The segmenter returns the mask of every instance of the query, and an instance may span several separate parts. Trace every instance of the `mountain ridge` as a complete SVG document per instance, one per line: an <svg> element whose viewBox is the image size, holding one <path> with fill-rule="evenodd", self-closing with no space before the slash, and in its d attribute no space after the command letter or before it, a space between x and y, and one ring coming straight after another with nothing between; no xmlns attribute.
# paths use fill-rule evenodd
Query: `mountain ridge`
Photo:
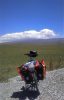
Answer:
<svg viewBox="0 0 64 100"><path fill-rule="evenodd" d="M26 39L14 41L8 42L0 43L0 45L5 44L11 44L22 43L26 43L30 44L28 43L35 44L44 44L42 45L51 44L64 44L64 38L54 38L50 39Z"/></svg>

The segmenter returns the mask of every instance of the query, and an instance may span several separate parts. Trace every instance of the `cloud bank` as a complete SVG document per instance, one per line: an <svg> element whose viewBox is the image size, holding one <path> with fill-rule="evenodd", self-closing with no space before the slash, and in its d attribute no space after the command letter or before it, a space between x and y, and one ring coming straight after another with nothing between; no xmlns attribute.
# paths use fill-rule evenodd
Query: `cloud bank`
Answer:
<svg viewBox="0 0 64 100"><path fill-rule="evenodd" d="M0 37L0 43L9 42L18 40L29 39L46 39L55 38L56 36L55 32L53 30L47 29L43 29L39 31L34 30L30 30L22 32L10 33L5 34L1 36Z"/></svg>

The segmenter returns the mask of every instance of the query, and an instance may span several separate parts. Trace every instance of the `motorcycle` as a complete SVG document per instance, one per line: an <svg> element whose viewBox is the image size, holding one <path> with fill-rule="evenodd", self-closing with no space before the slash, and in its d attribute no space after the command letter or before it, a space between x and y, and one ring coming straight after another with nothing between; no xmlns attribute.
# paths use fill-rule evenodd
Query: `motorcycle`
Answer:
<svg viewBox="0 0 64 100"><path fill-rule="evenodd" d="M22 79L25 83L25 89L29 87L29 88L33 88L37 90L38 92L38 84L39 80L43 80L46 76L46 66L43 58L41 62L37 60L33 60L32 57L36 57L37 56L37 52L33 51L29 51L31 52L28 54L24 54L27 55L30 57L30 61L28 63L24 64L19 67L17 67L17 70L20 75Z"/></svg>

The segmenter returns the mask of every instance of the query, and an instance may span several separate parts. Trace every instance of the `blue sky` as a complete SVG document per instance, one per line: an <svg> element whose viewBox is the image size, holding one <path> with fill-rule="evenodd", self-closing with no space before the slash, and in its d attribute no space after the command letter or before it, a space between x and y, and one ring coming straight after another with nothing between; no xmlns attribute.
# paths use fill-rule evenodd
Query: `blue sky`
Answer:
<svg viewBox="0 0 64 100"><path fill-rule="evenodd" d="M64 22L64 0L0 0L0 35L6 34L10 33L10 34L14 33L25 32L23 31L34 30L39 31L45 29L53 30L56 33L54 34L58 34L59 37L63 37L64 35L64 28L63 30Z"/></svg>

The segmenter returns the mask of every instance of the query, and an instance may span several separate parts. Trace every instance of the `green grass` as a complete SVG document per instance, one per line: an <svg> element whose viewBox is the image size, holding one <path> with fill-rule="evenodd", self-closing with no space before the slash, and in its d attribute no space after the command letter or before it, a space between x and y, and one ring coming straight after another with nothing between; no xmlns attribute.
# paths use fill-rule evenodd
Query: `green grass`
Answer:
<svg viewBox="0 0 64 100"><path fill-rule="evenodd" d="M18 75L16 68L18 66L19 66L24 63L27 62L28 58L28 57L24 55L26 53L30 50L38 50L36 51L40 54L39 55L37 58L38 60L42 60L42 58L44 58L47 68L47 70L51 70L60 68L64 67L64 46L63 46L64 44L59 45L59 44L48 45L44 45L40 44L42 45L23 43L24 44L20 43L15 43L17 44L1 44L0 47L0 81L4 81L11 77Z"/></svg>

